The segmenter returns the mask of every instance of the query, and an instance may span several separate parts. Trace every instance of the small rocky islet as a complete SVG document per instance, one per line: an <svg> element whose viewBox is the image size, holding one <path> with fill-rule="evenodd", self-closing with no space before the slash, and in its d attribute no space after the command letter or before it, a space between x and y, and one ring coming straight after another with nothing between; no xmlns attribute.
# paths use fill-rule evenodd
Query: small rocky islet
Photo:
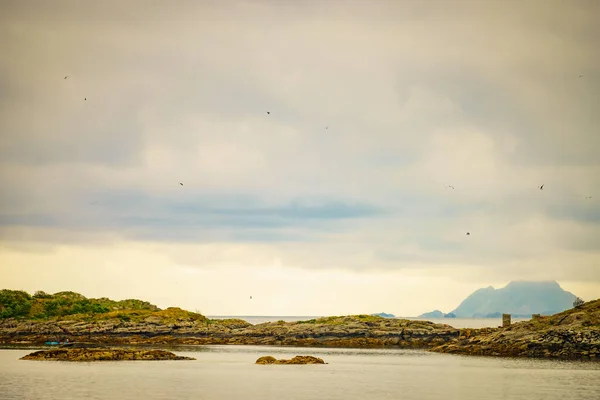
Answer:
<svg viewBox="0 0 600 400"><path fill-rule="evenodd" d="M257 359L256 364L268 365L273 364L285 364L290 365L297 364L295 365L310 364L326 364L323 359L312 356L304 356L298 355L290 359L277 359L272 356L263 356Z"/></svg>
<svg viewBox="0 0 600 400"><path fill-rule="evenodd" d="M140 361L173 360L196 360L190 357L178 356L171 352L163 350L152 349L148 350L111 348L60 348L58 349L42 350L31 353L21 358L21 360L50 361L90 362L97 361Z"/></svg>

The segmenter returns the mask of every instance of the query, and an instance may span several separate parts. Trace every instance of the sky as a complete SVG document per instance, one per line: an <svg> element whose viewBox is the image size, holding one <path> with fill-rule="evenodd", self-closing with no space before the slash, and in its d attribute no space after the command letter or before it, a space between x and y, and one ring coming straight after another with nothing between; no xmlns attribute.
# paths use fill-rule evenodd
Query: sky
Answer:
<svg viewBox="0 0 600 400"><path fill-rule="evenodd" d="M475 289L488 286L501 287L513 280L553 280L585 300L600 299L600 23L600 3L592 0L546 1L360 1L193 0L20 1L0 0L0 223L0 288L53 292L72 290L89 297L140 298L163 307L177 306L208 315L338 315L383 312L410 317L436 308L448 313Z"/></svg>

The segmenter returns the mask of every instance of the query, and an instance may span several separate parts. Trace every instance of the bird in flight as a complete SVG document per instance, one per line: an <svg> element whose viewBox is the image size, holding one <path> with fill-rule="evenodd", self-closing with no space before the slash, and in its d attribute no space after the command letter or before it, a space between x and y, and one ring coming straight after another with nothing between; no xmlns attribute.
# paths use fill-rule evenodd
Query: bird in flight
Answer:
<svg viewBox="0 0 600 400"><path fill-rule="evenodd" d="M183 183L180 182L180 185L183 186Z"/></svg>
<svg viewBox="0 0 600 400"><path fill-rule="evenodd" d="M66 80L68 77L69 76L65 76L64 79Z"/></svg>
<svg viewBox="0 0 600 400"><path fill-rule="evenodd" d="M543 190L544 185L543 183L540 187L539 185L539 190Z"/></svg>
<svg viewBox="0 0 600 400"><path fill-rule="evenodd" d="M583 78L585 76L583 75L579 75L579 78Z"/></svg>
<svg viewBox="0 0 600 400"><path fill-rule="evenodd" d="M252 296L250 296L250 299L252 299Z"/></svg>
<svg viewBox="0 0 600 400"><path fill-rule="evenodd" d="M328 129L328 126L325 126L325 129Z"/></svg>
<svg viewBox="0 0 600 400"><path fill-rule="evenodd" d="M266 111L267 114L270 114L270 111Z"/></svg>
<svg viewBox="0 0 600 400"><path fill-rule="evenodd" d="M87 98L84 98L84 101L87 101Z"/></svg>
<svg viewBox="0 0 600 400"><path fill-rule="evenodd" d="M467 232L466 235L469 236L470 234L470 232Z"/></svg>
<svg viewBox="0 0 600 400"><path fill-rule="evenodd" d="M449 185L447 187L452 189L456 189L453 187L455 186Z"/></svg>
<svg viewBox="0 0 600 400"><path fill-rule="evenodd" d="M586 196L586 199L590 199L593 197L591 196Z"/></svg>

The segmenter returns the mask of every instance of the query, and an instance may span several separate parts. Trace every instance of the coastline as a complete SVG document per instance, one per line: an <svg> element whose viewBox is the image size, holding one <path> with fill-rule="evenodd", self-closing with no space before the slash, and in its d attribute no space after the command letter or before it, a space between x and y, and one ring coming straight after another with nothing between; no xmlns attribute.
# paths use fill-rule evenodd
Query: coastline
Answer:
<svg viewBox="0 0 600 400"><path fill-rule="evenodd" d="M383 318L376 316L362 315L338 317L329 317L293 322L278 321L253 325L239 319L221 320L194 320L182 318L175 321L162 321L150 318L139 322L111 319L96 321L83 321L75 318L46 321L18 320L12 319L0 320L0 345L27 346L44 346L49 337L67 336L71 342L94 345L154 347L184 345L245 345L320 348L373 348L418 349L441 353L482 356L515 357L600 361L600 330L598 324L600 313L600 299L552 316L517 322L506 327L489 328L455 328L449 325L417 320Z"/></svg>
<svg viewBox="0 0 600 400"><path fill-rule="evenodd" d="M62 292L52 295L40 292L31 297L27 292L4 290L3 316L0 320L0 345L30 345L60 348L65 344L76 347L137 345L154 346L181 345L240 345L330 348L385 348L430 350L434 352L467 355L600 360L600 300L574 303L574 308L549 316L534 315L532 319L512 322L504 318L501 327L497 319L469 320L470 325L477 321L487 326L451 326L452 323L461 323L460 319L448 318L435 322L410 318L389 318L377 314L321 317L297 320L301 317L253 317L255 324L238 318L217 317L211 318L175 307L161 309L147 302L131 299L117 302L106 298L89 299L75 292ZM260 320L271 319L267 323Z"/></svg>

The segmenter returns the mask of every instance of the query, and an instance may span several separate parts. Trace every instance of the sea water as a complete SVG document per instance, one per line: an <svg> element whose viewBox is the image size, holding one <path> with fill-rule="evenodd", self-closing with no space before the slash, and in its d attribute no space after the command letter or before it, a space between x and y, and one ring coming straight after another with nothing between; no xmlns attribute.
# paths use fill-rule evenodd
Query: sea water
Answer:
<svg viewBox="0 0 600 400"><path fill-rule="evenodd" d="M440 324L446 324L456 328L473 328L496 327L501 326L502 322L501 318L432 318L432 319L412 317L407 317L404 319L413 320L422 320L429 321ZM235 318L244 320L252 324L259 324L267 322L275 322L281 320L287 322L302 321L320 318L320 316L208 316L212 319L222 319ZM530 320L527 318L512 318L513 323L521 321Z"/></svg>
<svg viewBox="0 0 600 400"><path fill-rule="evenodd" d="M600 399L600 363L458 356L414 350L384 349L327 349L255 346L179 346L167 348L179 355L195 357L196 361L135 361L76 363L44 361L26 361L18 359L36 349L30 348L0 349L0 400L22 399L57 400L104 399L108 400L135 399L153 400L164 399L241 399L248 400L281 399L375 399L432 399L459 400L514 399L533 400ZM326 365L255 365L257 357L271 355L280 358L290 358L296 355L312 355L325 359Z"/></svg>

